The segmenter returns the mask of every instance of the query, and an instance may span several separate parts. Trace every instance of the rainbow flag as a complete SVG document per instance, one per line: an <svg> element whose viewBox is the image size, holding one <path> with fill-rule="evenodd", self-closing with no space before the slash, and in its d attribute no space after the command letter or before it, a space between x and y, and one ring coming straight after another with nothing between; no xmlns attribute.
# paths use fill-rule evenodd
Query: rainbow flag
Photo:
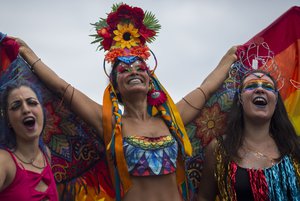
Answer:
<svg viewBox="0 0 300 201"><path fill-rule="evenodd" d="M280 93L282 97L290 119L294 126L297 134L300 135L300 49L300 7L295 6L291 8L282 15L276 20L263 30L257 34L239 48L239 51L247 52L247 51L251 45L264 43L268 45L268 49L261 48L259 52L260 56L268 55L272 51L274 58L271 58L275 61L281 80L281 86ZM200 112L197 118L186 127L193 149L193 156L187 160L187 173L195 189L199 188L199 182L201 178L204 157L203 152L204 148L209 144L212 139L219 135L223 135L226 124L228 114L232 105L233 95L234 95L233 90L228 87L232 85L230 79L227 79L219 89L207 102L205 106Z"/></svg>
<svg viewBox="0 0 300 201"><path fill-rule="evenodd" d="M295 128L298 135L300 135L300 56L300 7L294 6L282 15L270 25L252 38L248 42L244 44L244 48L245 47L259 39L261 39L269 45L270 49L274 52L275 61L277 64L282 77L284 81L283 86L280 91L282 97L289 116Z"/></svg>

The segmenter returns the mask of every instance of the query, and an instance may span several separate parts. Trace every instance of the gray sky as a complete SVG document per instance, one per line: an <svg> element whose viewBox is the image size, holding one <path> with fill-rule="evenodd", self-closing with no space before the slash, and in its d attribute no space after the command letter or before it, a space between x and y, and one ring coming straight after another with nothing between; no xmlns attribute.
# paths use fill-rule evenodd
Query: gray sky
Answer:
<svg viewBox="0 0 300 201"><path fill-rule="evenodd" d="M168 91L176 103L179 99L198 86L218 63L221 58L232 45L242 44L270 24L277 18L291 7L300 4L299 0L177 0L124 0L123 2L134 6L138 6L155 14L161 24L162 28L156 41L148 46L155 52L159 64L156 73L160 81ZM112 4L120 1L112 0L5 0L1 0L0 31L21 38L28 43L44 62L52 68L57 74L83 92L98 103L102 103L103 92L108 82L102 68L104 53L95 50L97 46L89 43L94 39L88 35L96 33L90 23L96 22L101 17L106 18L106 13L110 13ZM153 64L154 60L150 59L149 64Z"/></svg>

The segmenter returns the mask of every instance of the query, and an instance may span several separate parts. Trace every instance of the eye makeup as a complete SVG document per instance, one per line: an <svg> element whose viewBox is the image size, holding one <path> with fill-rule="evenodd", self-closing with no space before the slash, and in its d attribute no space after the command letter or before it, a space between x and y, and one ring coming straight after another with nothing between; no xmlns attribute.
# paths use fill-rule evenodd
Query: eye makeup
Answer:
<svg viewBox="0 0 300 201"><path fill-rule="evenodd" d="M265 90L273 92L276 92L275 86L270 82L265 80L259 79L253 79L255 80L251 80L245 83L242 89L242 92L247 91L255 90L256 89L260 87Z"/></svg>
<svg viewBox="0 0 300 201"><path fill-rule="evenodd" d="M119 64L118 68L117 69L117 73L119 73L132 72L134 68L135 70L135 71L139 72L143 72L148 70L148 67L143 63L139 62L135 62L134 66L133 64L129 65L123 63Z"/></svg>

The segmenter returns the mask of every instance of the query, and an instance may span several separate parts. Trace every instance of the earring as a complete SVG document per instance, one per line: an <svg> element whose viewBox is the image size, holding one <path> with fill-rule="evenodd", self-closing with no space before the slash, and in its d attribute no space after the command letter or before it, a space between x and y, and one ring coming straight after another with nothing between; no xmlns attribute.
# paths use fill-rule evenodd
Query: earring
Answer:
<svg viewBox="0 0 300 201"><path fill-rule="evenodd" d="M149 90L147 96L147 100L149 105L154 106L158 106L166 102L167 98L165 93L161 90L157 90L156 91L155 86L152 80L150 80L149 86Z"/></svg>

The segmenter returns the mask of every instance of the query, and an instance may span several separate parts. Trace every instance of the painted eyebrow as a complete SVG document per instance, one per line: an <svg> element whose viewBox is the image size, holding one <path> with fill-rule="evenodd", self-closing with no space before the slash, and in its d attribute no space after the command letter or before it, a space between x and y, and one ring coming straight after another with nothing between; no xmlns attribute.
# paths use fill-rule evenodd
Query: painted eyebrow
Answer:
<svg viewBox="0 0 300 201"><path fill-rule="evenodd" d="M24 100L27 101L34 100L39 102L37 98L33 97L29 97ZM11 104L21 102L21 100L19 99L15 99L17 100L13 100L10 104L11 106Z"/></svg>

